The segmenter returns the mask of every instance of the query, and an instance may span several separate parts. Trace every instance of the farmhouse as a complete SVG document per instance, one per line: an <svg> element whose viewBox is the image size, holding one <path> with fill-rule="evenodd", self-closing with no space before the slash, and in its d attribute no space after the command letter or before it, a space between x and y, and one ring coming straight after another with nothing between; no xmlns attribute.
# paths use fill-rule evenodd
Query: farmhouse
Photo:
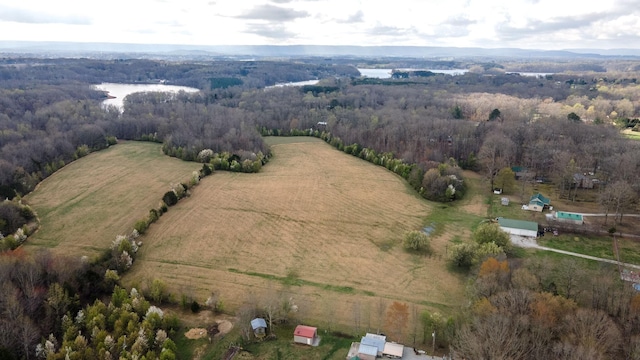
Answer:
<svg viewBox="0 0 640 360"><path fill-rule="evenodd" d="M549 208L550 204L550 200L539 193L537 193L531 197L528 206L528 210L541 212L544 210Z"/></svg>
<svg viewBox="0 0 640 360"><path fill-rule="evenodd" d="M256 318L252 320L251 321L251 325L254 332L254 335L259 339L264 337L266 333L266 323L264 319L260 318Z"/></svg>
<svg viewBox="0 0 640 360"><path fill-rule="evenodd" d="M536 238L538 233L538 224L535 222L503 218L502 216L497 219L500 228L511 235L533 238Z"/></svg>
<svg viewBox="0 0 640 360"><path fill-rule="evenodd" d="M317 346L319 343L319 339L317 333L317 328L303 325L298 325L294 331L294 342L313 346Z"/></svg>
<svg viewBox="0 0 640 360"><path fill-rule="evenodd" d="M553 215L553 220L561 222L577 224L581 225L584 224L583 214L560 211L556 211Z"/></svg>

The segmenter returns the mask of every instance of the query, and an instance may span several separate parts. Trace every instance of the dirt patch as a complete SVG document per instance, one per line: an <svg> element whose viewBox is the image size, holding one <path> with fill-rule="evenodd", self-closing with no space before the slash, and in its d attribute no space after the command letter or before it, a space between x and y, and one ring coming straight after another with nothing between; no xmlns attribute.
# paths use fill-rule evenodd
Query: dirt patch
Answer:
<svg viewBox="0 0 640 360"><path fill-rule="evenodd" d="M193 328L191 329L185 333L185 337L193 340L203 338L207 336L207 329L201 328Z"/></svg>
<svg viewBox="0 0 640 360"><path fill-rule="evenodd" d="M233 325L230 321L226 320L222 320L218 322L218 330L220 335L223 336L227 334L232 330L233 326Z"/></svg>
<svg viewBox="0 0 640 360"><path fill-rule="evenodd" d="M466 204L460 207L461 210L471 214L483 217L487 216L487 205L483 201L482 196L478 195L470 199L468 204Z"/></svg>

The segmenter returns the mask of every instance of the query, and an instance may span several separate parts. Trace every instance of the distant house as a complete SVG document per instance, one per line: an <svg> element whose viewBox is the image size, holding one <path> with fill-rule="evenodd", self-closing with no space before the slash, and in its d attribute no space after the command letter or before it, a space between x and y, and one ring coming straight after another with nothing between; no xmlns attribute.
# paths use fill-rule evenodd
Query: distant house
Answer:
<svg viewBox="0 0 640 360"><path fill-rule="evenodd" d="M531 177L531 173L530 172L529 173L527 168L520 166L515 166L511 167L511 169L514 173L515 179L518 180L525 178L525 179Z"/></svg>
<svg viewBox="0 0 640 360"><path fill-rule="evenodd" d="M303 325L298 325L294 331L294 342L308 345L317 346L318 341L319 339L317 333L317 328Z"/></svg>
<svg viewBox="0 0 640 360"><path fill-rule="evenodd" d="M404 345L396 343L388 342L386 342L385 345L383 352L383 356L385 356L390 358L401 359L403 356L404 349Z"/></svg>
<svg viewBox="0 0 640 360"><path fill-rule="evenodd" d="M538 234L538 224L535 222L520 220L510 219L499 217L497 220L499 225L502 230L512 235L532 238L536 238Z"/></svg>
<svg viewBox="0 0 640 360"><path fill-rule="evenodd" d="M560 211L556 211L553 215L553 220L559 221L561 222L577 224L581 225L584 224L584 219L582 214Z"/></svg>
<svg viewBox="0 0 640 360"><path fill-rule="evenodd" d="M264 337L266 334L266 328L267 326L265 320L261 318L256 318L252 320L251 321L251 325L255 336L260 339Z"/></svg>
<svg viewBox="0 0 640 360"><path fill-rule="evenodd" d="M541 212L544 210L549 208L550 204L550 200L539 193L537 193L531 197L528 206L528 210Z"/></svg>
<svg viewBox="0 0 640 360"><path fill-rule="evenodd" d="M594 187L594 183L591 178L583 174L579 173L575 173L573 176L573 182L574 186L584 189L593 189Z"/></svg>

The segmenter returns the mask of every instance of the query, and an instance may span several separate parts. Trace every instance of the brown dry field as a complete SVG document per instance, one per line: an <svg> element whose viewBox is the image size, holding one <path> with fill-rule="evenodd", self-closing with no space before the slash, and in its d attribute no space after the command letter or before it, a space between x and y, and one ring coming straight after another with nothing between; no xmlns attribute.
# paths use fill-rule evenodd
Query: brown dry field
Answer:
<svg viewBox="0 0 640 360"><path fill-rule="evenodd" d="M218 291L226 309L233 311L245 302L258 303L266 296L280 295L292 299L299 307L299 316L325 326L334 322L346 324L354 319L353 308L361 308L361 324L373 326L378 322L380 303L387 305L396 300L443 312L464 302L463 278L448 271L443 257L447 240L433 241L435 256L429 257L410 254L402 250L401 241L404 232L421 228L432 205L415 194L405 181L385 169L341 152L319 140L310 138L283 138L282 143L271 146L275 155L259 174L218 172L204 179L193 189L191 197L182 200L148 230L132 270L122 280L128 285L143 287L154 279L162 279L176 299L185 293L203 303L211 291ZM287 285L281 280L288 276L293 281Z"/></svg>
<svg viewBox="0 0 640 360"><path fill-rule="evenodd" d="M29 238L25 245L26 250L41 247L51 248L56 253L93 256L108 248L118 234L127 234L131 232L136 221L144 219L151 208L159 206L163 194L170 189L171 184L188 181L193 171L201 168L199 164L168 157L161 152L160 145L146 142L123 142L115 146L89 155L69 164L39 184L36 190L24 198L25 202L34 208L40 220L40 229Z"/></svg>

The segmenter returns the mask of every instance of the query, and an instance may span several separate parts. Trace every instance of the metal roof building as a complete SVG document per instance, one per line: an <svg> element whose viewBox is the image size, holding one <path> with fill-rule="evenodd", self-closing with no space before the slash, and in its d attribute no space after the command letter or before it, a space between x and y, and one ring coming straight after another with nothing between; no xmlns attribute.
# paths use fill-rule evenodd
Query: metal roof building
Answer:
<svg viewBox="0 0 640 360"><path fill-rule="evenodd" d="M497 220L499 225L502 230L512 235L527 237L537 237L538 231L538 223L529 221L510 219L499 217Z"/></svg>

